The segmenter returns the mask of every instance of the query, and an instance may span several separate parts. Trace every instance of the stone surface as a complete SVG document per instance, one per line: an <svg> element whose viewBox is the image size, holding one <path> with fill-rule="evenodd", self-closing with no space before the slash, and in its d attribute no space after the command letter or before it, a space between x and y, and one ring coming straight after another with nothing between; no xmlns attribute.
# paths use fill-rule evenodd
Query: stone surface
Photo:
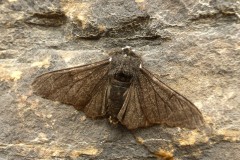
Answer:
<svg viewBox="0 0 240 160"><path fill-rule="evenodd" d="M46 0L42 1L26 0L0 0L0 124L0 159L122 159L178 159L223 160L227 159L236 160L240 159L239 151L240 147L240 28L239 20L240 16L240 0L202 0L198 1L188 0L172 0L168 1L156 0L147 1L141 0L100 0L96 1L84 0ZM104 51L116 47L122 47L127 45L132 46L142 57L145 66L155 74L161 77L161 80L192 101L200 109L207 125L199 130L191 130L158 126L133 131L129 131L124 128L111 126L106 119L100 120L92 120L85 117L84 113L76 111L73 107L44 99L32 94L31 83L36 76L48 71L95 62L109 57Z"/></svg>

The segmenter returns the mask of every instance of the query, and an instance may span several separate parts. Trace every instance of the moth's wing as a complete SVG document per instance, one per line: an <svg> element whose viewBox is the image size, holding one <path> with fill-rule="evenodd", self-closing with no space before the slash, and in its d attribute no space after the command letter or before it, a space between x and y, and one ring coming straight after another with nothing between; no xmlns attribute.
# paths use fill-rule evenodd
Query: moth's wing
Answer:
<svg viewBox="0 0 240 160"><path fill-rule="evenodd" d="M50 100L59 101L63 103L73 105L76 109L85 111L88 117L96 117L101 116L105 113L105 109L103 108L105 104L106 89L108 85L108 76L107 74L109 69L108 65L109 61L107 60L102 61L86 65L70 68L55 71L44 74L36 78L32 84L35 94L39 95Z"/></svg>
<svg viewBox="0 0 240 160"><path fill-rule="evenodd" d="M133 82L129 88L126 92L126 98L122 107L118 114L118 120L129 129L136 129L136 128L149 126L150 124L144 114L143 107L144 107L141 101L141 100L138 89L139 85L138 86L137 81L133 81Z"/></svg>
<svg viewBox="0 0 240 160"><path fill-rule="evenodd" d="M85 114L89 117L94 118L102 117L106 115L107 109L107 96L109 84L108 76L107 75L97 84L92 93L92 97L91 99L83 109L82 109Z"/></svg>
<svg viewBox="0 0 240 160"><path fill-rule="evenodd" d="M142 110L149 123L156 124L165 124L172 127L181 127L193 129L198 127L203 124L203 118L201 113L194 104L178 93L166 85L158 79L151 73L147 69L142 68L139 75L139 79L140 88L138 91L138 93L142 103Z"/></svg>

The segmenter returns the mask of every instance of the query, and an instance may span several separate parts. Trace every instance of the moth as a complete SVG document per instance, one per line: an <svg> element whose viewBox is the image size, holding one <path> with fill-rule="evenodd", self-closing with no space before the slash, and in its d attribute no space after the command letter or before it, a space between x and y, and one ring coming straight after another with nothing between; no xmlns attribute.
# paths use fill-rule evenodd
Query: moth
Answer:
<svg viewBox="0 0 240 160"><path fill-rule="evenodd" d="M194 129L203 124L203 116L196 106L183 96L166 85L150 72L142 66L142 62L141 57L136 54L130 47L124 47L126 48L112 50L110 54L110 59L86 65L49 72L37 77L32 84L33 89L36 94L48 99L72 105L78 110L83 111L87 117L94 118L108 118L113 124L120 123L130 129L135 129L141 127L147 127L156 124L163 124L172 127L180 127Z"/></svg>

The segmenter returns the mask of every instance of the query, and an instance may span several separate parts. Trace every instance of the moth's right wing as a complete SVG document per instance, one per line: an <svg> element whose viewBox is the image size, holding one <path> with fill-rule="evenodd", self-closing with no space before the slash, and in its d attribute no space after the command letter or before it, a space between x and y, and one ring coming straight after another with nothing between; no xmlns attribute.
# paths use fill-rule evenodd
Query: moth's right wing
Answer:
<svg viewBox="0 0 240 160"><path fill-rule="evenodd" d="M106 112L106 94L109 82L108 79L109 61L107 60L102 61L86 65L70 68L55 71L44 74L36 78L32 84L35 94L48 99L61 102L67 104L73 105L76 109L84 111L87 116L92 118L104 116Z"/></svg>
<svg viewBox="0 0 240 160"><path fill-rule="evenodd" d="M197 128L203 125L204 123L203 117L201 113L195 105L183 96L166 85L162 82L150 72L143 67L139 76L139 82L140 86L138 92L140 98L142 103L142 108L143 112L147 119L151 124L165 124L172 127L182 127L192 129Z"/></svg>
<svg viewBox="0 0 240 160"><path fill-rule="evenodd" d="M154 124L165 124L171 127L181 127L193 129L203 125L204 121L201 113L194 104L178 93L166 85L151 73L144 68L142 68L138 77L135 79L126 93L126 98L124 103L118 115L119 121L129 129L135 129L141 127L146 127L150 126Z"/></svg>

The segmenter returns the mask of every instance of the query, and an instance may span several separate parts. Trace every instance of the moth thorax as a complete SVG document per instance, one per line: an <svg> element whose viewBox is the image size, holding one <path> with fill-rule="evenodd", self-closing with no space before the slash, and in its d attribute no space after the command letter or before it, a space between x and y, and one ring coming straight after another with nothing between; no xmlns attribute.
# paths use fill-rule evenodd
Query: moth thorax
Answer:
<svg viewBox="0 0 240 160"><path fill-rule="evenodd" d="M125 73L121 71L122 72L118 72L114 74L114 79L121 82L131 82L131 80L133 76L133 75Z"/></svg>

